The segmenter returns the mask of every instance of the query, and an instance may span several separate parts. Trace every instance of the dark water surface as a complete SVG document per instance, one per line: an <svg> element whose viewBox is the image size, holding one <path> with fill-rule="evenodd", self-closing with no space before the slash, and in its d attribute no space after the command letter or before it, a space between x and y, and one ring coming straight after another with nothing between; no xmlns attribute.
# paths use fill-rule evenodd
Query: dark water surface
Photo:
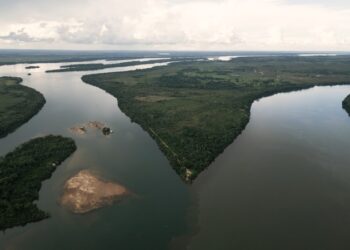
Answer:
<svg viewBox="0 0 350 250"><path fill-rule="evenodd" d="M36 136L48 134L60 134L66 136L73 137L77 143L78 149L65 163L57 168L51 179L45 181L40 192L39 208L50 213L52 218L9 230L0 235L0 249L40 250L87 249L166 249L172 237L180 233L184 233L186 228L186 214L189 201L187 186L180 179L172 169L167 160L149 135L136 124L131 123L129 118L119 110L116 99L100 89L83 83L80 78L83 73L69 73L47 74L43 72L50 68L57 68L59 64L40 64L41 68L37 70L31 70L33 76L27 76L28 70L24 69L25 65L7 66L0 67L0 75L21 76L24 80L23 84L34 88L44 94L47 102L39 114L12 134L5 138L0 140L0 155L4 155L20 144ZM58 201L63 189L64 182L81 169L91 169L98 172L107 179L123 184L136 195L120 203L85 215L74 215L59 206ZM105 137L100 133L93 133L83 136L72 135L68 128L78 124L96 120L106 123L116 132L109 137ZM109 69L109 71L126 70L149 67L143 66ZM108 72L105 70L97 72Z"/></svg>
<svg viewBox="0 0 350 250"><path fill-rule="evenodd" d="M302 91L276 95L255 102L252 108L251 120L244 132L195 182L193 186L196 203L191 214L197 214L193 223L196 230L188 245L188 249L195 249L282 250L288 249L295 250L333 250L350 249L350 119L341 106L342 99L350 92L350 86L338 86L334 87L317 87Z"/></svg>
<svg viewBox="0 0 350 250"><path fill-rule="evenodd" d="M151 137L119 110L116 99L102 90L83 83L80 78L85 72L48 74L43 71L56 68L61 64L39 64L42 68L31 71L33 76L28 76L24 65L6 66L0 67L0 75L18 76L24 78L23 84L34 88L44 94L47 102L39 114L12 134L0 140L0 155L4 155L20 144L36 136L50 134L59 134L72 137L77 141L78 151L56 170L51 179L45 181L40 192L39 208L51 213L51 219L8 230L0 236L0 249L12 250L119 249L167 249L172 240L174 249L182 249L186 244L188 249L282 250L287 249L327 250L350 249L350 139L350 119L341 106L341 101L350 91L349 86L321 87L269 97L253 103L251 120L244 132L191 186L184 184L173 170ZM123 202L85 215L74 215L57 205L65 181L81 169L93 169L107 179L119 182L131 190L136 195ZM111 137L105 137L98 133L79 136L71 134L68 129L72 126L94 120L107 123L115 132ZM139 66L95 71L100 72L131 70L152 66Z"/></svg>

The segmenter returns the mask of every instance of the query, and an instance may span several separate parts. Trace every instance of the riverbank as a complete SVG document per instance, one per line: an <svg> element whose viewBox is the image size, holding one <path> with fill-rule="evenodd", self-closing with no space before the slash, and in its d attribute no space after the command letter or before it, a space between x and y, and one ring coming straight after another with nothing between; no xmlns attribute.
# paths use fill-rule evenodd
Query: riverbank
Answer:
<svg viewBox="0 0 350 250"><path fill-rule="evenodd" d="M9 153L4 157L0 159L0 211L0 230L4 230L16 226L24 225L30 222L35 222L47 218L49 214L39 209L33 201L38 200L42 181L49 179L57 167L76 150L76 146L73 140L59 136L47 136L45 137L33 139L16 148L13 152Z"/></svg>
<svg viewBox="0 0 350 250"><path fill-rule="evenodd" d="M155 52L132 52L114 51L116 52L108 51L66 51L38 50L0 50L0 66L5 65L25 64L52 63L61 63L82 62L100 60L117 60L142 58L157 57L164 57Z"/></svg>
<svg viewBox="0 0 350 250"><path fill-rule="evenodd" d="M21 85L22 79L17 77L0 77L0 138L4 137L15 130L30 119L41 110L45 103L45 99L43 95L37 91L31 88Z"/></svg>
<svg viewBox="0 0 350 250"><path fill-rule="evenodd" d="M10 75L22 77L25 85L35 89L43 94L47 101L41 112L22 127L6 137L1 139L0 146L0 154L5 155L19 145L33 137L48 134L62 135L74 138L78 146L78 150L66 161L57 168L51 178L44 181L39 193L39 200L35 202L40 210L50 213L49 219L6 230L0 237L0 245L6 249L20 249L35 250L80 248L89 249L111 249L117 241L119 247L127 249L166 249L169 241L175 235L182 234L186 228L185 213L188 202L187 187L178 177L169 165L165 157L151 138L137 125L131 123L129 118L119 110L116 99L102 90L81 82L81 73L53 74L45 74L45 70L51 68L59 68L63 63L54 65L50 64L40 64L40 70L36 71L31 77L27 76L26 65L0 67L0 75ZM108 206L83 215L77 215L63 208L59 202L62 196L65 182L84 168L96 172L104 179L125 185L132 192L131 196L113 206ZM69 131L70 127L89 121L100 121L111 127L117 133L107 138L99 133L102 131L92 129L84 136L75 136ZM146 66L135 66L123 68L117 70L131 70L153 66L153 63ZM66 240L62 242L62 234Z"/></svg>
<svg viewBox="0 0 350 250"><path fill-rule="evenodd" d="M97 63L97 64L92 63L90 64L78 64L66 65L62 65L59 69L47 70L46 73L70 72L89 71L107 69L111 68L126 67L142 65L148 64L161 63L182 62L188 62L192 61L205 60L205 58L195 57L171 57L173 58L168 58L158 59L147 61L143 61L141 58L140 61L135 60L135 61L122 62L110 64Z"/></svg>
<svg viewBox="0 0 350 250"><path fill-rule="evenodd" d="M70 72L89 71L106 69L111 68L134 66L147 64L146 62L142 61L134 61L130 62L123 62L111 64L105 64L101 63L95 64L94 63L88 64L82 64L64 65L59 68L60 69L47 70L46 73ZM169 62L173 60L164 59L161 59L157 60L153 60L148 63L160 63Z"/></svg>
<svg viewBox="0 0 350 250"><path fill-rule="evenodd" d="M251 110L251 120L241 135L215 161L212 165L197 178L191 187L197 196L194 200L194 207L189 213L197 216L188 222L194 227L193 235L187 241L187 249L269 249L274 250L281 249L296 250L302 245L314 250L319 249L332 249L335 245L344 250L349 248L349 242L346 236L350 225L343 222L349 220L349 172L347 168L350 163L347 150L350 144L350 126L349 119L339 104L350 91L350 86L323 86L305 90L279 94L262 99L254 103ZM331 235L328 228L332 228Z"/></svg>
<svg viewBox="0 0 350 250"><path fill-rule="evenodd" d="M251 106L254 101L262 97L272 95L277 93L303 89L318 85L333 85L350 83L350 57L329 58L319 57L310 58L292 57L276 57L272 58L238 58L228 62L198 62L176 63L164 67L132 72L99 74L82 76L82 80L87 83L103 89L117 98L121 110L135 122L141 125L156 141L176 171L184 180L189 181L193 180L238 136L245 127L249 120ZM150 96L153 101L146 101Z"/></svg>
<svg viewBox="0 0 350 250"><path fill-rule="evenodd" d="M342 105L344 110L346 110L350 117L350 95L348 96L343 100Z"/></svg>

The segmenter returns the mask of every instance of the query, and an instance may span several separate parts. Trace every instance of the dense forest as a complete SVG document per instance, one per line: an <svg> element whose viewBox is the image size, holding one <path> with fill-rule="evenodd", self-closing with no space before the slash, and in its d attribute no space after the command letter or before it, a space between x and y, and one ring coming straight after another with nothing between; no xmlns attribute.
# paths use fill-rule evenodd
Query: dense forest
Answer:
<svg viewBox="0 0 350 250"><path fill-rule="evenodd" d="M118 98L119 107L135 122L141 125L156 141L169 160L171 164L181 177L188 181L192 180L212 162L241 132L249 121L250 109L253 102L259 98L277 93L308 88L317 85L350 84L350 57L343 56L335 57L289 57L236 58L228 62L216 61L212 62L204 61L174 63L168 66L130 72L98 74L83 76L83 81L101 88Z"/></svg>
<svg viewBox="0 0 350 250"><path fill-rule="evenodd" d="M19 84L22 80L21 78L11 77L0 77L0 138L1 138L12 132L35 115L42 108L45 103L45 99L43 95L35 90L25 86Z"/></svg>
<svg viewBox="0 0 350 250"><path fill-rule="evenodd" d="M33 201L38 200L38 194L41 187L41 182L49 178L56 168L60 164L76 150L76 146L73 140L68 138L64 138L60 136L48 136L45 137L33 139L17 148L12 152L0 158L0 229L3 230L16 226L27 224L26 223L38 221L46 218L49 216L46 212L39 210Z"/></svg>
<svg viewBox="0 0 350 250"><path fill-rule="evenodd" d="M350 117L350 95L349 95L343 100L342 105L344 109L345 110L346 110Z"/></svg>

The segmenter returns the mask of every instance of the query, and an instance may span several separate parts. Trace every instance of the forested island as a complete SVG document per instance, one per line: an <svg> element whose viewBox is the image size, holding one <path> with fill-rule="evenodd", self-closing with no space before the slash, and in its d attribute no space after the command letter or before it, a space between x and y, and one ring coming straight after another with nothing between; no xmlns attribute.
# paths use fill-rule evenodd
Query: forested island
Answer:
<svg viewBox="0 0 350 250"><path fill-rule="evenodd" d="M346 110L350 117L350 95L349 95L343 100L342 105L344 109L345 110Z"/></svg>
<svg viewBox="0 0 350 250"><path fill-rule="evenodd" d="M22 79L15 77L0 77L0 138L1 138L12 132L35 115L42 108L45 103L45 99L43 95L37 91L28 87L21 85Z"/></svg>
<svg viewBox="0 0 350 250"><path fill-rule="evenodd" d="M32 65L30 66L26 66L25 69L36 69L40 68L40 66Z"/></svg>
<svg viewBox="0 0 350 250"><path fill-rule="evenodd" d="M83 76L83 81L103 89L118 98L119 107L135 122L141 125L157 142L161 150L165 153L171 164L180 176L187 181L195 179L241 132L249 121L250 109L253 102L259 98L277 93L303 89L318 85L350 84L350 57L339 56L337 57L274 57L238 58L228 62L204 62L206 61L174 63L168 66L130 72L98 74Z"/></svg>
<svg viewBox="0 0 350 250"><path fill-rule="evenodd" d="M39 210L33 202L39 198L38 194L43 180L49 179L57 167L76 150L76 145L72 139L52 135L44 137L33 139L20 146L10 153L5 156L0 158L0 231L5 229L44 219L50 216L46 212Z"/></svg>
<svg viewBox="0 0 350 250"><path fill-rule="evenodd" d="M172 60L164 59L160 59L158 60L154 60L147 62L141 61L123 62L111 64L96 63L86 64L82 64L62 65L60 69L48 70L45 72L50 73L64 72L81 71L85 71L98 70L110 68L121 67L133 66L142 65L149 63L160 63L170 61Z"/></svg>
<svg viewBox="0 0 350 250"><path fill-rule="evenodd" d="M155 51L91 51L61 50L8 50L0 49L0 65L28 64L48 63L77 62L82 62L98 60L119 60L128 59L151 58L158 57L156 58L168 57L168 55L161 55ZM172 54L179 56L188 56L189 53L184 52L173 52ZM190 53L192 55L199 56L204 53Z"/></svg>
<svg viewBox="0 0 350 250"><path fill-rule="evenodd" d="M79 71L85 71L100 70L109 68L124 67L141 65L158 63L173 62L179 62L177 61L186 62L202 59L204 58L179 58L175 57L170 59L168 58L161 59L148 61L136 61L124 62L109 64L98 63L84 64L76 64L64 65L62 66L58 69L51 70L47 70L46 73L68 72Z"/></svg>

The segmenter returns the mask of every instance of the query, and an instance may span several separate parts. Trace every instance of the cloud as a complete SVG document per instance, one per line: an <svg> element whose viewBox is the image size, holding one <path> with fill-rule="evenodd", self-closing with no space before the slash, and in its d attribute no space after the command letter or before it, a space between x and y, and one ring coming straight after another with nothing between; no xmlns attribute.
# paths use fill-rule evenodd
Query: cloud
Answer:
<svg viewBox="0 0 350 250"><path fill-rule="evenodd" d="M49 1L38 0L28 1L10 1L2 0L9 11L0 16L0 24L2 28L0 32L0 47L2 39L15 45L19 42L26 43L28 47L37 42L53 48L67 48L83 46L87 48L95 48L190 49L260 50L350 50L350 44L350 7L346 4L342 5L343 0L339 0L336 8L327 7L324 0L309 0L307 4L303 4L300 0L168 0L130 0L126 1L116 0L87 1L77 0L73 1L63 0L53 4Z"/></svg>
<svg viewBox="0 0 350 250"><path fill-rule="evenodd" d="M23 31L23 29L20 30L15 32L11 32L7 35L3 36L0 36L0 39L13 41L24 42L31 42L35 41L35 39L27 34L27 33Z"/></svg>
<svg viewBox="0 0 350 250"><path fill-rule="evenodd" d="M30 36L27 32L25 32L23 28L17 31L8 33L7 35L1 36L0 35L0 39L5 40L16 42L50 42L53 40L49 38L42 38Z"/></svg>

